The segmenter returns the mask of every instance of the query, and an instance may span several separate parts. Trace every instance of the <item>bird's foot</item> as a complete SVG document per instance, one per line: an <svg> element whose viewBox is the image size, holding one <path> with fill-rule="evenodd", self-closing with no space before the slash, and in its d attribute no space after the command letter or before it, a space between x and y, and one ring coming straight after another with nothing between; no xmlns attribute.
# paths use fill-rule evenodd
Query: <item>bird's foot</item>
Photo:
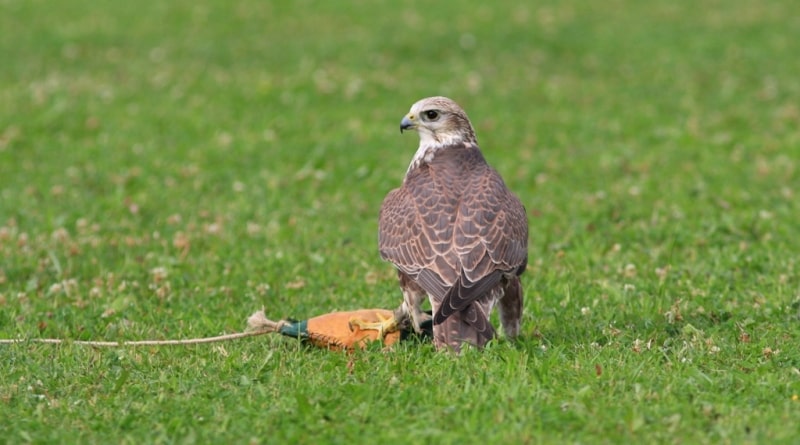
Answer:
<svg viewBox="0 0 800 445"><path fill-rule="evenodd" d="M354 317L349 320L350 329L353 330L354 325L355 326L362 330L374 330L378 331L378 338L382 340L386 335L396 331L399 329L398 323L395 316L385 317L381 313L376 313L376 316L380 321L368 321L361 318Z"/></svg>

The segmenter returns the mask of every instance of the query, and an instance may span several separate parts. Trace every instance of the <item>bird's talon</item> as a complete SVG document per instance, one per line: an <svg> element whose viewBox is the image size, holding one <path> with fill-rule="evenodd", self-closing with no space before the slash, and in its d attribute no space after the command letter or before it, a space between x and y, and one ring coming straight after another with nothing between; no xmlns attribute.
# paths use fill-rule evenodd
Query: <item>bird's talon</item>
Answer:
<svg viewBox="0 0 800 445"><path fill-rule="evenodd" d="M378 338L382 340L387 334L394 332L398 329L396 318L394 316L388 317L384 317L381 313L376 313L376 316L380 321L367 321L361 318L350 318L349 323L350 329L353 330L355 326L362 330L376 330L378 333Z"/></svg>

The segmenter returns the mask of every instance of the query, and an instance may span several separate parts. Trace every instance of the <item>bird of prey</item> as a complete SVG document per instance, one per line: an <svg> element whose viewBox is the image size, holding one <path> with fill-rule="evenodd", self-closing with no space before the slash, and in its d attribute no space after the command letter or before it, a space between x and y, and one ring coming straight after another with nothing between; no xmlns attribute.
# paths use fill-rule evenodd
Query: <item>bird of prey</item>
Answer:
<svg viewBox="0 0 800 445"><path fill-rule="evenodd" d="M400 130L417 130L421 141L400 188L393 190L385 197L380 211L379 228L379 248L381 257L396 266L404 299L402 304L395 312L395 320L409 320L419 333L420 324L431 318L420 307L427 294L432 307L434 344L439 349L460 350L463 342L482 347L495 335L488 316L496 303L505 335L513 339L519 332L523 294L519 277L526 268L528 229L526 212L520 201L507 187L498 172L488 165L478 146L474 130L466 114L457 103L447 97L428 97L415 103L401 121Z"/></svg>

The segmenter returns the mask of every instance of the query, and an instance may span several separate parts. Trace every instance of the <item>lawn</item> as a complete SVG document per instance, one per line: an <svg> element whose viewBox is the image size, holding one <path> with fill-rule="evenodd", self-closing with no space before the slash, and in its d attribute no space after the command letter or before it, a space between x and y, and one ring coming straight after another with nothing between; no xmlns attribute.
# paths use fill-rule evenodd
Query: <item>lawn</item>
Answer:
<svg viewBox="0 0 800 445"><path fill-rule="evenodd" d="M497 1L227 1L0 0L0 338L54 338L113 341L204 337L241 331L249 314L263 306L270 318L303 317L363 307L395 308L401 300L394 271L377 253L377 212L385 194L400 183L418 142L416 135L398 133L400 119L417 98L450 95L468 110L487 160L498 169L528 209L531 234L522 338L514 343L501 337L482 351L467 350L460 357L434 351L430 344L407 342L386 353L376 346L351 354L319 350L281 336L263 336L206 346L93 348L69 343L0 345L0 443L499 443L733 443L797 443L800 432L800 21L794 1Z"/></svg>

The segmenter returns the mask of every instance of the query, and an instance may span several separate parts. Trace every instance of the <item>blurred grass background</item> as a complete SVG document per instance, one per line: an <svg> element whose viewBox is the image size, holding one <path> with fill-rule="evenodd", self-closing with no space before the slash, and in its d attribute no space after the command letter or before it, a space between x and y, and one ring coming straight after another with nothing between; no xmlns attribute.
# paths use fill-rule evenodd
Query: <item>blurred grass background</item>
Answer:
<svg viewBox="0 0 800 445"><path fill-rule="evenodd" d="M505 443L700 442L790 441L796 434L798 376L798 158L800 154L800 23L793 1L513 2L262 1L58 2L5 0L0 2L0 328L1 336L115 340L203 336L242 330L244 317L263 305L272 318L301 317L360 307L395 307L400 301L393 270L376 254L377 212L384 194L399 184L417 144L416 135L399 135L399 120L417 98L449 95L469 112L485 155L525 203L531 217L530 265L526 280L524 339L463 360L436 355L426 346L409 346L393 354L359 354L355 374L347 372L348 357L308 350L284 339L255 339L218 348L89 351L76 347L2 346L0 428L9 442L155 442L311 440L398 439L451 443L482 437Z"/></svg>

